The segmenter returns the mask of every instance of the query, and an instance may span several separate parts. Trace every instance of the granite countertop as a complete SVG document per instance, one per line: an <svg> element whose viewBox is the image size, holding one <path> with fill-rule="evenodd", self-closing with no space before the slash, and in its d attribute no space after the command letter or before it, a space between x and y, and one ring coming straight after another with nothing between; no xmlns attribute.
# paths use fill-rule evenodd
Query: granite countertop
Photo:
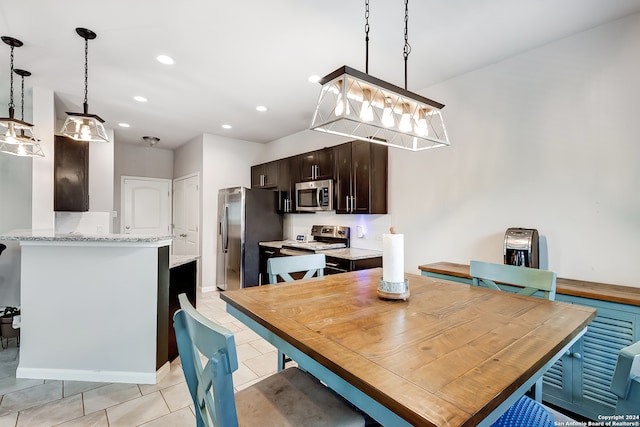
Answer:
<svg viewBox="0 0 640 427"><path fill-rule="evenodd" d="M62 234L49 230L14 230L0 236L0 240L37 241L59 241L82 242L157 242L167 240L171 240L173 236L169 235L119 234L98 234L66 233Z"/></svg>
<svg viewBox="0 0 640 427"><path fill-rule="evenodd" d="M351 247L349 248L334 249L319 251L318 252L327 256L351 260L363 259L381 257L383 252L378 250L364 249ZM283 241L273 241L259 242L260 246L273 248L276 249L281 249L283 244L297 242L290 240Z"/></svg>
<svg viewBox="0 0 640 427"><path fill-rule="evenodd" d="M196 260L199 258L199 255L170 255L169 263L170 267L170 268L179 267L177 266L183 265Z"/></svg>

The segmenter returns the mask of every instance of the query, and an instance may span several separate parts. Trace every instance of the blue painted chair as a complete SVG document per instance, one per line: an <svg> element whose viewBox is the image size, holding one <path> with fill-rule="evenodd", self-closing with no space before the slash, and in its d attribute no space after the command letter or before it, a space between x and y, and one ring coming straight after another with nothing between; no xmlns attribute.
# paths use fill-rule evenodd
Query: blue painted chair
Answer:
<svg viewBox="0 0 640 427"><path fill-rule="evenodd" d="M491 427L551 427L555 426L555 421L553 417L541 404L526 396L522 396L519 400L506 411Z"/></svg>
<svg viewBox="0 0 640 427"><path fill-rule="evenodd" d="M324 269L326 266L326 258L324 254L312 254L308 255L292 256L269 258L267 265L267 269L269 277L269 284L277 284L279 276L283 281L288 282L296 280L290 274L305 272L304 276L298 280L307 279L315 276L320 277L324 277Z"/></svg>
<svg viewBox="0 0 640 427"><path fill-rule="evenodd" d="M530 296L541 290L545 299L551 300L555 300L556 290L556 273L551 271L503 264L499 264L477 261L470 261L470 274L473 279L473 285L478 286L483 286L491 289L500 290L496 282L509 285L514 285L521 288L517 293L524 295Z"/></svg>
<svg viewBox="0 0 640 427"><path fill-rule="evenodd" d="M634 415L636 416L640 414L640 341L620 350L610 388L612 392L618 396L615 415Z"/></svg>
<svg viewBox="0 0 640 427"><path fill-rule="evenodd" d="M470 274L473 279L473 285L486 287L490 289L501 290L496 282L507 285L511 285L518 289L517 293L522 295L531 296L538 292L542 292L545 299L551 300L555 300L556 290L556 273L551 271L525 267L476 261L472 260L470 263ZM536 382L531 392L537 402L541 402L542 398L542 378Z"/></svg>
<svg viewBox="0 0 640 427"><path fill-rule="evenodd" d="M318 277L323 277L326 264L326 258L324 254L312 254L308 255L292 256L269 258L267 268L270 284L277 284L279 276L285 282L290 282L295 280L290 273L300 273L304 272L304 276L299 280L312 278L315 274ZM285 368L286 362L291 361L284 353L278 350L278 371L282 371Z"/></svg>
<svg viewBox="0 0 640 427"><path fill-rule="evenodd" d="M179 294L180 309L174 314L174 324L181 363L186 380L195 408L197 426L210 426L225 427L269 425L290 426L364 426L364 418L313 377L297 368L290 368L273 375L234 394L232 373L238 369L238 363L234 337L231 332L206 318L190 304L185 294Z"/></svg>

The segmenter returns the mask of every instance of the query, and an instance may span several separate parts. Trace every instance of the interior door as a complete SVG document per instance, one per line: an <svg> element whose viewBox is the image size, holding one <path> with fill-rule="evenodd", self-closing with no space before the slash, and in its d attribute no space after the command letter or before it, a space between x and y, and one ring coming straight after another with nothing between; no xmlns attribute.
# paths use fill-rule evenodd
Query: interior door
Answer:
<svg viewBox="0 0 640 427"><path fill-rule="evenodd" d="M171 180L133 177L122 177L121 185L122 201L122 209L121 234L136 234L167 235L171 234L170 226L171 212Z"/></svg>
<svg viewBox="0 0 640 427"><path fill-rule="evenodd" d="M191 176L175 179L173 185L173 226L174 242L173 253L184 255L198 255L200 238L199 233L199 208L200 204L199 187L199 177L197 174Z"/></svg>

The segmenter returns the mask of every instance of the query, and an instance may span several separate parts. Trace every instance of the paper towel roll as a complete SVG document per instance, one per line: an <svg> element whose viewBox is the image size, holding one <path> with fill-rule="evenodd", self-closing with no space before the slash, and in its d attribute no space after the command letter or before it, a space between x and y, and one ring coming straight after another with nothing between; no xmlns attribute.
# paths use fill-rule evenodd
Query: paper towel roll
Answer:
<svg viewBox="0 0 640 427"><path fill-rule="evenodd" d="M404 234L383 234L383 280L389 282L404 282Z"/></svg>

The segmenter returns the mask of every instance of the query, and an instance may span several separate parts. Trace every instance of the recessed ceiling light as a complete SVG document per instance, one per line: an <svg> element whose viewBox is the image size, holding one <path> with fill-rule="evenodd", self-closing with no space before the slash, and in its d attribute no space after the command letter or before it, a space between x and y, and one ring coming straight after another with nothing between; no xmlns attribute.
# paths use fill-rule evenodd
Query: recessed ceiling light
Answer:
<svg viewBox="0 0 640 427"><path fill-rule="evenodd" d="M318 83L321 77L317 75L313 75L308 78L308 80L309 82L314 83Z"/></svg>
<svg viewBox="0 0 640 427"><path fill-rule="evenodd" d="M260 105L262 106L258 106L257 105L256 110L260 112L264 112L267 111L267 107Z"/></svg>
<svg viewBox="0 0 640 427"><path fill-rule="evenodd" d="M171 65L175 63L174 59L166 55L160 55L156 58L161 64Z"/></svg>
<svg viewBox="0 0 640 427"><path fill-rule="evenodd" d="M228 124L224 124L223 123L222 128L227 129L231 129L232 127L232 126Z"/></svg>
<svg viewBox="0 0 640 427"><path fill-rule="evenodd" d="M130 126L130 124L126 123L118 123L119 126L125 128L129 128Z"/></svg>
<svg viewBox="0 0 640 427"><path fill-rule="evenodd" d="M146 102L148 101L147 98L146 98L142 96L134 96L133 99L139 102Z"/></svg>

